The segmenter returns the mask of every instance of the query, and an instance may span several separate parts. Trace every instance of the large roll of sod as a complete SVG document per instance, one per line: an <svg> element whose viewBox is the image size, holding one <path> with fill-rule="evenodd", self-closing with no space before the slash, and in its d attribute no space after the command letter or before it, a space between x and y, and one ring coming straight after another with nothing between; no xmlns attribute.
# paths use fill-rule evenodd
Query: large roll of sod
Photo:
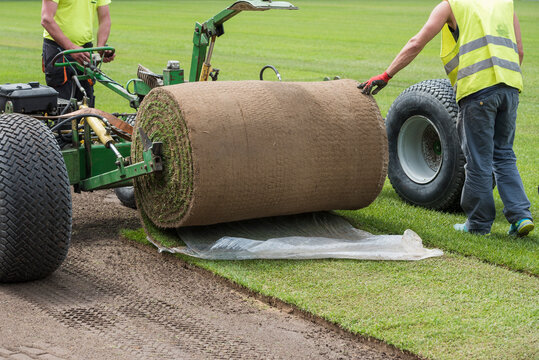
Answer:
<svg viewBox="0 0 539 360"><path fill-rule="evenodd" d="M132 148L133 161L142 161L142 145L138 131L139 126L147 133L152 141L163 143L163 172L135 178L135 191L138 208L155 226L167 228L197 225L204 225L248 219L335 209L356 209L368 206L381 191L387 173L387 139L382 116L373 98L362 94L354 80L295 83L254 81L222 82L200 82L155 88L146 96L139 109Z"/></svg>

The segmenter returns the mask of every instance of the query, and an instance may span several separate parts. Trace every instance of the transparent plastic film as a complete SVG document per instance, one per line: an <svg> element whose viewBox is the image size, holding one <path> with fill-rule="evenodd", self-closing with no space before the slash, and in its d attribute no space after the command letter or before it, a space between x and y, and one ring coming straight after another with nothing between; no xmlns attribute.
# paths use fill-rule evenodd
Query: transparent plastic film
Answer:
<svg viewBox="0 0 539 360"><path fill-rule="evenodd" d="M280 259L312 259L335 258L370 260L417 260L444 255L440 249L428 249L423 246L421 238L411 230L406 230L403 235L374 235L353 227L348 221L341 217L327 212L318 212L297 215L273 217L204 226L177 228L178 237L187 245L183 247L169 248L154 244L162 251L181 253L199 258L217 260Z"/></svg>

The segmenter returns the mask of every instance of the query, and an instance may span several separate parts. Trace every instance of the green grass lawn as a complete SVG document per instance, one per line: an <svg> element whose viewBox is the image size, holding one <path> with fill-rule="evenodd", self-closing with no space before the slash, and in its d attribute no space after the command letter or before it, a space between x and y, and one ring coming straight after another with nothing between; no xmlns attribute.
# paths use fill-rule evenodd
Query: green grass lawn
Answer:
<svg viewBox="0 0 539 360"><path fill-rule="evenodd" d="M446 214L410 206L402 202L387 181L382 193L372 205L362 210L341 212L356 225L375 233L401 233L409 227L417 232L428 246L443 248L449 254L442 258L413 263L396 262L318 261L276 261L218 262L189 260L266 295L278 297L301 308L335 322L354 332L375 337L422 355L439 359L484 358L530 359L539 357L539 230L523 240L505 236L508 225L503 216L501 199L495 193L498 215L489 238L455 233L452 224L466 220L463 214ZM225 24L225 35L217 40L212 65L221 69L220 80L256 79L262 65L273 64L279 69L285 81L317 81L328 75L364 80L383 71L407 40L416 33L438 1L361 0L335 1L295 0L301 10L242 13ZM132 1L114 0L111 6L113 27L109 43L117 48L117 60L102 69L122 84L135 75L138 62L159 73L169 59L179 60L185 70L189 71L194 21L203 22L231 3L226 1ZM525 55L523 69L525 90L521 95L515 149L525 188L532 203L532 213L537 217L539 174L539 29L539 1L514 1L522 29ZM0 83L45 80L41 70L41 52L40 1L0 1ZM439 56L439 39L435 39L410 66L397 75L383 91L375 97L384 116L391 104L401 91L420 80L445 77ZM125 100L97 85L98 107L110 112L129 110Z"/></svg>

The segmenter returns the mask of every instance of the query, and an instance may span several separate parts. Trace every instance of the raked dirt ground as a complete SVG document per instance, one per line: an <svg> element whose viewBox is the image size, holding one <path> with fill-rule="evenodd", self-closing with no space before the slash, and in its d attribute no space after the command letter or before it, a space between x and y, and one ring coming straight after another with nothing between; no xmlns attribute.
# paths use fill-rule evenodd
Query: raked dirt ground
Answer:
<svg viewBox="0 0 539 360"><path fill-rule="evenodd" d="M73 194L73 229L72 244L67 258L62 267L47 279L23 284L0 285L0 359L45 359L271 359L407 359L412 357L379 344L372 344L356 337L339 332L284 310L269 306L206 272L198 270L169 255L158 254L155 249L121 239L119 229L140 227L136 211L121 206L111 189L92 193Z"/></svg>

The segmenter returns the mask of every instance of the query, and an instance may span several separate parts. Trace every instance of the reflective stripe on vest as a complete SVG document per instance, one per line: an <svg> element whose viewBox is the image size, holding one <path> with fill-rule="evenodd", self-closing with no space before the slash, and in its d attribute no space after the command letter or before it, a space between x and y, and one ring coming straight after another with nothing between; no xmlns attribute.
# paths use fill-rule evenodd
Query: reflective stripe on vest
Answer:
<svg viewBox="0 0 539 360"><path fill-rule="evenodd" d="M488 44L503 46L513 49L518 55L518 49L517 44L506 38L489 35L472 41L464 45L460 46L458 54L444 66L446 73L449 74L459 65L459 57L467 53L485 46ZM495 65L512 70L520 72L520 68L519 64L509 61L493 57L490 63L492 67ZM472 68L476 70L476 72L487 68L489 66L479 66L477 67L471 66L466 67L466 68L459 70L457 80L474 73L469 70L465 70ZM484 65L488 64L487 60L480 61Z"/></svg>
<svg viewBox="0 0 539 360"><path fill-rule="evenodd" d="M522 77L519 62L518 48L516 42L513 23L513 0L448 0L459 28L459 36L456 42L447 24L442 28L442 44L441 57L447 74L456 91L457 101L480 90L499 83L504 83L522 91Z"/></svg>
<svg viewBox="0 0 539 360"><path fill-rule="evenodd" d="M463 78L474 74L482 70L490 68L494 66L498 66L502 68L518 72L521 72L519 64L514 62L498 58L499 57L492 57L487 59L486 59L469 66L463 68L458 71L457 81Z"/></svg>

